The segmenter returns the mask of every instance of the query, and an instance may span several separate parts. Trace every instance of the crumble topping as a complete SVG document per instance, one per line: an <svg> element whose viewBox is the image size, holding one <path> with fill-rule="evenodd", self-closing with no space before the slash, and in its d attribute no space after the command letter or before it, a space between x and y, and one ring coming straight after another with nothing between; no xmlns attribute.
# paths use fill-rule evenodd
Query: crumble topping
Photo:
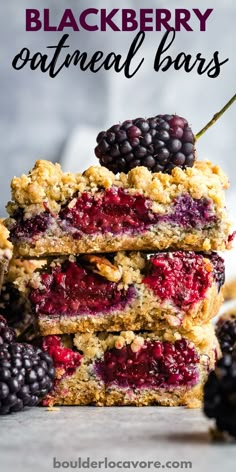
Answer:
<svg viewBox="0 0 236 472"><path fill-rule="evenodd" d="M121 251L116 254L114 258L114 262L118 267L122 267L122 282L120 285L121 288L126 288L130 285L134 283L141 283L143 277L141 274L141 270L144 269L146 262L146 258L139 252L132 252L127 254L123 251Z"/></svg>
<svg viewBox="0 0 236 472"><path fill-rule="evenodd" d="M170 329L160 330L156 332L143 332L142 334L132 331L122 331L116 334L103 332L97 333L76 333L73 339L73 343L79 351L82 351L84 358L91 359L95 357L100 358L106 350L114 348L121 349L126 345L130 344L133 352L138 352L143 345L145 341L154 340L174 342L183 338L187 339L195 345L199 351L207 354L209 349L209 344L219 351L219 347L216 343L214 328L211 324L200 326L193 326L189 332L183 329L176 330Z"/></svg>
<svg viewBox="0 0 236 472"><path fill-rule="evenodd" d="M98 166L92 166L82 174L63 173L60 165L43 160L38 160L30 173L19 177L14 177L11 182L12 194L12 198L15 202L10 202L6 208L11 216L17 207L16 204L21 207L33 205L32 211L34 211L46 204L51 211L59 211L61 205L71 199L76 192L81 192L86 191L94 193L102 188L107 189L113 185L125 188L132 194L138 192L151 199L158 204L168 204L174 198L183 193L188 192L193 198L198 199L202 197L211 198L217 206L224 207L224 196L222 190L227 188L229 184L226 176L220 168L209 161L197 161L193 167L183 170L177 167L173 169L172 174L153 173L144 167L137 167L131 170L127 175L122 173L120 176L116 176L110 171L104 167Z"/></svg>

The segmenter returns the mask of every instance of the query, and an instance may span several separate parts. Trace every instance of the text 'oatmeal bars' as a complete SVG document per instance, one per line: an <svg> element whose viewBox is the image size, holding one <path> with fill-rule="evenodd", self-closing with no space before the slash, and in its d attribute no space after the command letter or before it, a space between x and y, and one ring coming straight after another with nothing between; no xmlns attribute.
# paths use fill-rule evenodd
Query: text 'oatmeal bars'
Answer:
<svg viewBox="0 0 236 472"><path fill-rule="evenodd" d="M29 281L25 280L26 290L29 290L29 297L42 335L97 331L103 331L138 330L142 329L149 330L172 327L183 327L189 330L191 326L208 322L217 312L222 302L222 292L221 288L224 282L224 263L222 258L215 253L204 254L180 251L170 252L153 253L135 252L119 252L115 254L74 256L54 259L40 270L30 274Z"/></svg>
<svg viewBox="0 0 236 472"><path fill-rule="evenodd" d="M168 406L187 405L191 407L199 406L202 396L202 387L210 369L214 368L219 349L212 325L208 325L200 327L196 327L190 332L171 331L140 332L126 331L118 333L78 333L74 335L52 336L45 337L43 341L43 349L52 356L56 370L56 379L53 391L43 401L43 405L87 405L92 404L100 406L125 405L134 405L139 406L157 404Z"/></svg>
<svg viewBox="0 0 236 472"><path fill-rule="evenodd" d="M153 173L144 167L136 167L127 174L121 173L118 177L106 168L97 166L91 167L82 174L63 173L60 166L46 161L37 161L32 171L27 175L12 180L12 200L7 207L10 217L7 222L16 256L34 257L48 255L65 255L85 253L110 252L121 250L164 250L168 248L199 251L223 250L230 246L230 226L225 208L225 198L224 191L228 186L228 180L219 167L207 162L196 162L194 166L183 170L177 167L173 169L171 174Z"/></svg>

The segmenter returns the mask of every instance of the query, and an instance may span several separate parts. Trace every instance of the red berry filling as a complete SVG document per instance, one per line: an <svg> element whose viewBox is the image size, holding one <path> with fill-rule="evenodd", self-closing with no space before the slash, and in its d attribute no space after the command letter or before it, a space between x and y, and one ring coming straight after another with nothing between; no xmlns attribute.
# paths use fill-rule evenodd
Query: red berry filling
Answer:
<svg viewBox="0 0 236 472"><path fill-rule="evenodd" d="M148 389L188 386L193 386L198 382L199 376L199 371L198 366L200 359L195 347L185 339L173 343L147 340L138 352L133 352L130 345L125 346L120 349L114 348L105 352L103 360L99 360L95 362L95 369L96 375L102 379L106 386L116 385L125 388L150 388Z"/></svg>
<svg viewBox="0 0 236 472"><path fill-rule="evenodd" d="M142 195L136 194L131 194L125 189L113 187L96 195L85 192L80 195L76 200L73 207L70 200L56 218L47 211L24 221L24 215L22 210L18 210L14 216L16 222L11 231L11 240L36 238L48 231L50 234L55 232L55 228L71 234L75 239L79 239L83 234L92 235L99 233L104 234L108 232L115 234L131 233L135 234L150 229L152 226L162 222L180 226L184 228L210 228L216 221L211 200L204 198L195 200L188 194L178 197L170 207L170 213L163 215L151 211L152 201Z"/></svg>
<svg viewBox="0 0 236 472"><path fill-rule="evenodd" d="M156 254L150 258L150 267L149 274L143 278L142 282L152 289L157 296L162 300L171 300L178 308L185 309L190 305L204 298L206 291L212 282L212 273L207 271L206 265L203 260L203 256L192 252L169 252L171 253Z"/></svg>
<svg viewBox="0 0 236 472"><path fill-rule="evenodd" d="M61 211L59 217L78 230L73 235L75 238L80 237L82 233L91 234L111 232L117 234L127 231L144 230L148 225L155 224L158 220L158 216L151 211L151 200L146 198L141 195L131 195L125 190L120 188L112 187L96 196L85 192L78 198L74 207L70 209L68 206Z"/></svg>
<svg viewBox="0 0 236 472"><path fill-rule="evenodd" d="M166 215L162 215L155 213L151 210L152 201L139 194L133 195L121 188L113 187L95 196L85 192L78 198L75 204L71 209L68 205L59 213L60 218L66 222L66 227L70 232L72 227L74 228L73 233L73 238L80 238L83 233L87 234L91 234L111 232L114 234L129 232L134 233L146 230L159 222L173 223L186 228L199 227L199 228L208 226L215 221L215 216L213 212L212 202L204 198L197 200L192 199L188 194L177 198L171 208L171 212Z"/></svg>
<svg viewBox="0 0 236 472"><path fill-rule="evenodd" d="M52 358L54 363L54 368L63 370L63 373L67 375L72 375L75 371L80 365L83 356L77 351L76 352L69 348L62 346L61 340L59 336L48 336L43 339L43 350L49 354Z"/></svg>
<svg viewBox="0 0 236 472"><path fill-rule="evenodd" d="M51 268L49 273L45 273L41 274L41 285L40 289L32 289L30 296L31 301L34 305L35 312L38 314L42 313L52 315L74 315L106 313L116 309L121 311L135 297L135 289L130 286L128 290L120 289L119 291L117 283L111 282L97 274L73 262L67 261L62 265Z"/></svg>

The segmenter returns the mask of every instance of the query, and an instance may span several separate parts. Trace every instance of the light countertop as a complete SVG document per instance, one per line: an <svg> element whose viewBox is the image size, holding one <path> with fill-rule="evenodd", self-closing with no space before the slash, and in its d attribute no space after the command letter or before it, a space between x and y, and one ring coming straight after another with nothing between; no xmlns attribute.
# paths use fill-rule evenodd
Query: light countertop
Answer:
<svg viewBox="0 0 236 472"><path fill-rule="evenodd" d="M152 465L145 467L145 462L152 461L157 461L161 463L160 468L169 468L169 461L174 461L174 465L171 470L178 470L176 462L187 461L192 463L191 470L204 472L219 471L231 472L235 470L236 452L235 443L213 443L209 434L210 422L205 418L200 410L190 410L182 408L147 407L142 408L128 407L103 408L89 407L64 407L52 412L42 408L34 408L30 410L0 418L0 471L5 472L40 472L58 470L98 470L105 471L132 470L159 470ZM121 468L102 464L99 470L91 466L92 461L103 461L106 457L109 462L125 461ZM127 461L142 461L141 466L129 467ZM79 467L79 456L83 462L90 458L90 465L85 462L84 467ZM66 463L60 467L63 461L69 462L73 461L74 468L68 468ZM57 460L57 468L53 467L53 457Z"/></svg>

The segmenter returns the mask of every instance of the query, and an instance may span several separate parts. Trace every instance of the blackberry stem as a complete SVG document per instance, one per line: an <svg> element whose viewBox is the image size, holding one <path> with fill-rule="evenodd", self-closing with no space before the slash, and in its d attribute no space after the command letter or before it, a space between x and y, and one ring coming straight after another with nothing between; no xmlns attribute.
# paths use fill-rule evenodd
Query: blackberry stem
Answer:
<svg viewBox="0 0 236 472"><path fill-rule="evenodd" d="M236 93L225 105L219 112L217 112L209 122L195 135L195 141L196 141L212 126L225 112L234 102L236 99Z"/></svg>

